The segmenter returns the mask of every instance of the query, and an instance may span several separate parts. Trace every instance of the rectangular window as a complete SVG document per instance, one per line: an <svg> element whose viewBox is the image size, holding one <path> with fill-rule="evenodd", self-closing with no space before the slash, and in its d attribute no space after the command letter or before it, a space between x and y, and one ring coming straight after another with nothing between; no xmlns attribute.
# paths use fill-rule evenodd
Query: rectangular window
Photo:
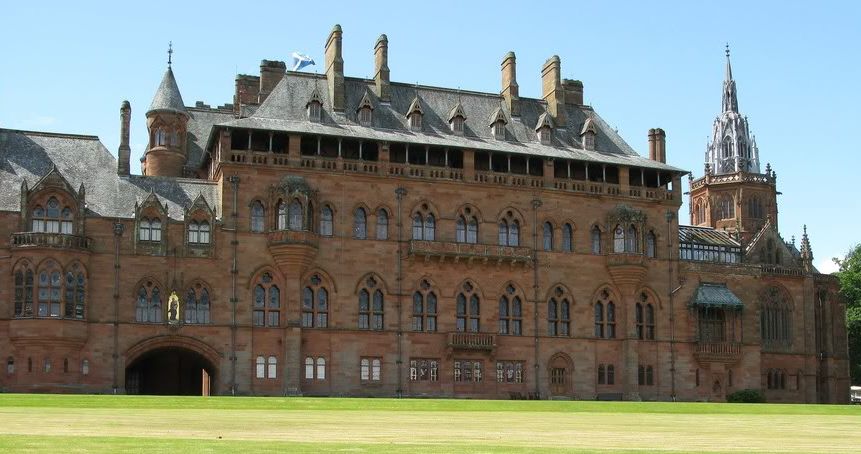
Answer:
<svg viewBox="0 0 861 454"><path fill-rule="evenodd" d="M501 383L518 384L523 383L523 361L498 361L496 364L496 375L497 383Z"/></svg>
<svg viewBox="0 0 861 454"><path fill-rule="evenodd" d="M267 370L267 375L269 379L277 379L277 359L273 356L268 357Z"/></svg>
<svg viewBox="0 0 861 454"><path fill-rule="evenodd" d="M438 378L439 359L419 358L414 358L410 360L410 381L425 381L436 382Z"/></svg>
<svg viewBox="0 0 861 454"><path fill-rule="evenodd" d="M280 324L280 312L271 310L268 313L268 326L271 327L278 327Z"/></svg>
<svg viewBox="0 0 861 454"><path fill-rule="evenodd" d="M256 359L256 378L260 379L265 378L264 374L265 372L264 356L258 356Z"/></svg>
<svg viewBox="0 0 861 454"><path fill-rule="evenodd" d="M264 311L260 310L256 310L254 311L253 312L253 325L256 326L265 326L264 319L265 314Z"/></svg>

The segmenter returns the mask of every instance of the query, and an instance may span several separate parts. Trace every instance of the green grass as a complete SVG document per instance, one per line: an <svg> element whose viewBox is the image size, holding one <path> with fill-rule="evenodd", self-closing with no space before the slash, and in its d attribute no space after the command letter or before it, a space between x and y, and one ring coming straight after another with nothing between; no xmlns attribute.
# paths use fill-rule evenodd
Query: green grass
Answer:
<svg viewBox="0 0 861 454"><path fill-rule="evenodd" d="M833 453L861 451L861 406L617 402L503 401L422 399L385 399L109 396L0 394L0 452L341 452L691 452L812 452Z"/></svg>

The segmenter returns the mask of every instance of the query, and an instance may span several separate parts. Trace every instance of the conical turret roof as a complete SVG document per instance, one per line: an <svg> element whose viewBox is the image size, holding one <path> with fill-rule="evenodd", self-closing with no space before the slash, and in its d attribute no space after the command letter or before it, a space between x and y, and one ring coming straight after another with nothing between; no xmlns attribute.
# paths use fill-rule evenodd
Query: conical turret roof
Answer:
<svg viewBox="0 0 861 454"><path fill-rule="evenodd" d="M188 116L176 81L171 68L169 66L157 90L147 114L156 111L172 111Z"/></svg>

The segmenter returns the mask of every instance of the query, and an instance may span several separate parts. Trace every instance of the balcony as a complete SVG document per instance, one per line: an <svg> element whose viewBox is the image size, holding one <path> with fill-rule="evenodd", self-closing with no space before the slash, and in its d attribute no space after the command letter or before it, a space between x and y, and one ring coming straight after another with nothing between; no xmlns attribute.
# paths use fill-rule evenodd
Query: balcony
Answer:
<svg viewBox="0 0 861 454"><path fill-rule="evenodd" d="M494 334L468 333L456 332L448 334L447 345L451 350L466 350L489 351L493 351L496 347Z"/></svg>
<svg viewBox="0 0 861 454"><path fill-rule="evenodd" d="M269 233L267 239L269 250L273 258L285 275L291 275L306 268L313 260L316 255L319 248L319 235L315 232L296 230L278 230Z"/></svg>
<svg viewBox="0 0 861 454"><path fill-rule="evenodd" d="M607 268L613 280L618 286L626 288L639 287L643 280L648 270L645 255L637 253L615 253L607 255Z"/></svg>
<svg viewBox="0 0 861 454"><path fill-rule="evenodd" d="M481 263L509 263L514 264L521 263L525 265L532 262L532 250L527 247L517 247L451 242L416 240L410 240L409 253L414 256L423 256L427 262L433 258L438 258L441 263L450 258L454 263L462 262L472 263L477 261Z"/></svg>
<svg viewBox="0 0 861 454"><path fill-rule="evenodd" d="M32 247L39 248L51 248L90 251L92 242L90 238L82 236L58 233L34 232L18 232L11 235L11 248L28 248Z"/></svg>
<svg viewBox="0 0 861 454"><path fill-rule="evenodd" d="M741 344L737 342L711 342L701 341L696 344L695 355L696 359L701 362L711 362L732 364L740 360L742 353Z"/></svg>

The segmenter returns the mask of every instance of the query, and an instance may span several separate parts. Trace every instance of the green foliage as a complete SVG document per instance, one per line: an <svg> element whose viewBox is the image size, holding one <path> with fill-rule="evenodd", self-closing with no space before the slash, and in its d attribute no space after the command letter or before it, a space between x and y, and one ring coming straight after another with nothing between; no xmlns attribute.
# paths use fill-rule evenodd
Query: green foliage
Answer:
<svg viewBox="0 0 861 454"><path fill-rule="evenodd" d="M857 244L849 251L844 259L833 259L839 265L839 270L836 274L840 282L841 289L840 294L846 305L846 318L849 347L850 375L853 384L861 384L861 244Z"/></svg>
<svg viewBox="0 0 861 454"><path fill-rule="evenodd" d="M756 389L744 389L732 393L727 396L727 402L732 403L766 403L765 397L761 391Z"/></svg>

